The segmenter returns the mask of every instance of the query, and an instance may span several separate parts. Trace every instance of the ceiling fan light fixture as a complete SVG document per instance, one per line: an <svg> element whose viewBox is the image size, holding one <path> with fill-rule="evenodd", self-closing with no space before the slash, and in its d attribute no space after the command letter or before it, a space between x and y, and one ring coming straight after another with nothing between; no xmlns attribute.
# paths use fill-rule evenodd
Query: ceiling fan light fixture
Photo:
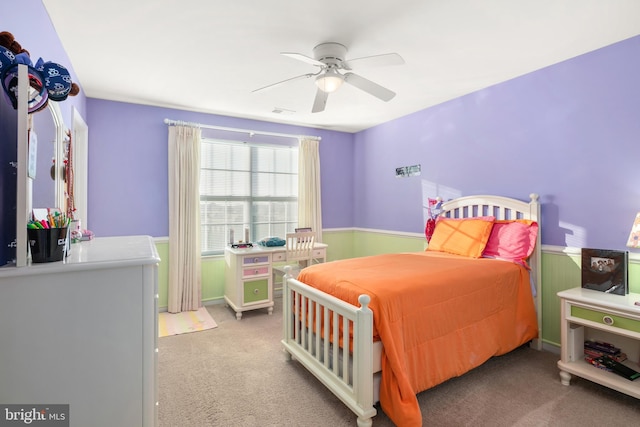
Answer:
<svg viewBox="0 0 640 427"><path fill-rule="evenodd" d="M327 93L331 93L337 90L342 84L344 80L344 77L334 69L329 69L324 73L318 76L315 81L316 84L319 89Z"/></svg>

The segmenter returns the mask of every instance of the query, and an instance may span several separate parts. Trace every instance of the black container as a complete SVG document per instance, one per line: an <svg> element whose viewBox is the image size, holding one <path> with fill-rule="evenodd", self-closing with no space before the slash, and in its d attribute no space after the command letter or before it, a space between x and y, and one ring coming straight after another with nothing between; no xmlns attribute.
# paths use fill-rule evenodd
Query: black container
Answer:
<svg viewBox="0 0 640 427"><path fill-rule="evenodd" d="M65 250L67 233L67 227L62 228L38 229L27 229L28 235L29 245L31 252L32 262L37 263L61 261L63 259Z"/></svg>

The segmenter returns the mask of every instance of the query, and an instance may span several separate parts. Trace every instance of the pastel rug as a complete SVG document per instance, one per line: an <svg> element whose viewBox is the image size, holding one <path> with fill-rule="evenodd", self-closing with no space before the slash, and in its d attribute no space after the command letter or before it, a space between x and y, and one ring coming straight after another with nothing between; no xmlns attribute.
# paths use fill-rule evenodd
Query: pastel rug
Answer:
<svg viewBox="0 0 640 427"><path fill-rule="evenodd" d="M205 307L201 307L196 311L187 311L179 313L173 313L163 312L159 313L159 322L158 327L159 333L159 337L163 337L168 336L200 331L216 328L217 324L209 314Z"/></svg>

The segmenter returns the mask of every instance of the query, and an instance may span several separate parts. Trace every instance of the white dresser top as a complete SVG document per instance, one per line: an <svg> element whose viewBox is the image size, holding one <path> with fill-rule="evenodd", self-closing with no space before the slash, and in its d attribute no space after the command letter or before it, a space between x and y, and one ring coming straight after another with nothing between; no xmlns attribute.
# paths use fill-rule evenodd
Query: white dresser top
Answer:
<svg viewBox="0 0 640 427"><path fill-rule="evenodd" d="M31 263L24 267L9 266L0 268L0 278L25 275L46 274L75 270L122 267L132 265L158 264L160 260L154 241L151 236L119 236L117 237L99 237L92 240L71 244L70 253L63 261L44 263Z"/></svg>

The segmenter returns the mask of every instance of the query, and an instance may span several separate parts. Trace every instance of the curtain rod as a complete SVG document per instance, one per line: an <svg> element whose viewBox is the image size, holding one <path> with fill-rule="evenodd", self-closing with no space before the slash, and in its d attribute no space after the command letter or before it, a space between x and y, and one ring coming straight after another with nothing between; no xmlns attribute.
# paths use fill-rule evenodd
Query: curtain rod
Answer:
<svg viewBox="0 0 640 427"><path fill-rule="evenodd" d="M225 127L211 125L207 125L198 123L181 121L171 120L165 117L164 123L168 125L180 125L189 126L233 132L246 133L250 136L257 135L275 136L301 139L303 138L308 139L312 139L320 141L321 137L317 136L299 135L280 133L257 131L244 129Z"/></svg>

